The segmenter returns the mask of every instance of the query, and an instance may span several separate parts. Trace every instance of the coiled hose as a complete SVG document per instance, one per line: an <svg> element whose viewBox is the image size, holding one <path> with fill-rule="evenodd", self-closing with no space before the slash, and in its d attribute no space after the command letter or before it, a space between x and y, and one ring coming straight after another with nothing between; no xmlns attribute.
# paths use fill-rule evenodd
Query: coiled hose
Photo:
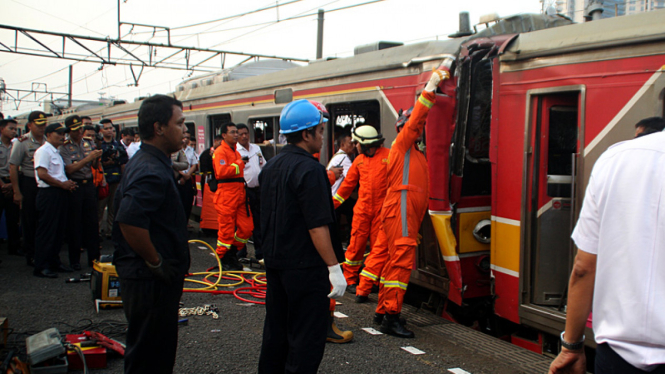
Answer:
<svg viewBox="0 0 665 374"><path fill-rule="evenodd" d="M196 243L205 245L213 254L217 262L217 266L209 268L204 272L188 273L184 281L205 286L197 288L190 288L184 287L183 292L219 294L232 294L239 300L250 303L265 305L265 299L267 284L265 278L265 272L243 271L223 271L221 262L214 248L205 241L195 239L189 241L190 244ZM244 287L240 287L233 290L224 290L221 288L236 287L246 283L250 286ZM200 279L195 279L195 277L203 277ZM232 283L225 283L229 281ZM243 297L248 296L252 298Z"/></svg>

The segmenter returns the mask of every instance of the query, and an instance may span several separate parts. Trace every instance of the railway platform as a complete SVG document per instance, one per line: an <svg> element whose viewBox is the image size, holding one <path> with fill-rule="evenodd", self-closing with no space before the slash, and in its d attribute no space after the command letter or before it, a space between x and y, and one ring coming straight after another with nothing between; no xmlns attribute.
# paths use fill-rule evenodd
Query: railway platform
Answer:
<svg viewBox="0 0 665 374"><path fill-rule="evenodd" d="M462 373L482 374L545 373L551 361L549 357L539 355L466 327L452 323L427 311L405 305L403 314L416 335L416 339L401 339L385 335L373 335L362 329L377 328L372 322L377 295L371 294L369 303L356 305L352 295L346 295L338 302L337 311L347 317L337 319L339 328L354 331L354 341L339 345L328 343L319 373ZM122 329L125 319L121 308L102 309L97 314L91 295L89 283L65 283L65 279L79 274L62 274L56 279L35 278L22 257L8 256L4 250L0 253L0 317L7 317L10 330L9 345L22 345L28 335L56 326L62 333L76 332L88 326L106 329L112 326L110 333L118 334L117 339L123 342ZM230 295L216 295L197 293L185 293L181 299L185 307L196 307L213 304L219 309L219 318L215 319L209 315L186 316L187 322L180 327L175 373L256 373L265 312L264 306L241 301ZM191 244L192 272L203 271L214 264L214 259L206 246ZM107 368L90 371L99 374L121 373L123 365L122 357L108 356ZM112 253L112 242L104 241L103 255ZM207 242L214 243L214 238L202 238ZM81 272L90 272L91 268L84 268ZM66 259L64 246L61 258Z"/></svg>

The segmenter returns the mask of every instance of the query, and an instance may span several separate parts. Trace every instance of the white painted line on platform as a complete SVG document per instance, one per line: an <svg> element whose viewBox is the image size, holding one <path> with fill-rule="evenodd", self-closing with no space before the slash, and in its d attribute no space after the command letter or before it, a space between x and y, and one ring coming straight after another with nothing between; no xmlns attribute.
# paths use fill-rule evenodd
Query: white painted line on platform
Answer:
<svg viewBox="0 0 665 374"><path fill-rule="evenodd" d="M372 335L382 335L383 333L373 328L362 328L362 330Z"/></svg>
<svg viewBox="0 0 665 374"><path fill-rule="evenodd" d="M340 312L335 311L334 314L335 317L338 318L348 318L348 316Z"/></svg>
<svg viewBox="0 0 665 374"><path fill-rule="evenodd" d="M205 246L198 246L199 249L203 249L204 250L208 248Z"/></svg>
<svg viewBox="0 0 665 374"><path fill-rule="evenodd" d="M448 369L449 372L456 374L472 374L460 368L451 368L453 369Z"/></svg>
<svg viewBox="0 0 665 374"><path fill-rule="evenodd" d="M242 306L253 306L257 304L252 303L238 303L235 305Z"/></svg>
<svg viewBox="0 0 665 374"><path fill-rule="evenodd" d="M425 354L425 352L416 348L411 346L406 346L408 347L402 347L400 348L414 355L418 355Z"/></svg>

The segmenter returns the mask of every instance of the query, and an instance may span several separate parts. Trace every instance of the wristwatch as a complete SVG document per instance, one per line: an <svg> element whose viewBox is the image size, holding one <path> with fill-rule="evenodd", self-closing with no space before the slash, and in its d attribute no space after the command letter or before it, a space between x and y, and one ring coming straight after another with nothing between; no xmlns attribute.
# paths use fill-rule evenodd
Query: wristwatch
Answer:
<svg viewBox="0 0 665 374"><path fill-rule="evenodd" d="M560 338L561 343L562 347L563 347L569 350L575 351L583 349L585 340L585 336L583 335L581 339L581 341L574 343L570 343L565 341L564 338L565 331L561 333Z"/></svg>

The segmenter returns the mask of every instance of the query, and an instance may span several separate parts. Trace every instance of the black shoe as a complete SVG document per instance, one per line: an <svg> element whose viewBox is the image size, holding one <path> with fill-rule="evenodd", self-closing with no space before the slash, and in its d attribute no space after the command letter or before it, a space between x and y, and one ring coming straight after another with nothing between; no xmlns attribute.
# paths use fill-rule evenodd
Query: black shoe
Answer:
<svg viewBox="0 0 665 374"><path fill-rule="evenodd" d="M45 270L37 271L38 270L33 271L33 275L38 277L47 278L56 278L58 277L57 273L54 272L48 269L43 269Z"/></svg>
<svg viewBox="0 0 665 374"><path fill-rule="evenodd" d="M357 284L348 284L346 288L346 292L352 294L356 294L356 292Z"/></svg>
<svg viewBox="0 0 665 374"><path fill-rule="evenodd" d="M358 303L364 303L368 301L368 296L362 295L356 295L355 298L355 302Z"/></svg>
<svg viewBox="0 0 665 374"><path fill-rule="evenodd" d="M373 285L372 284L371 293L379 293L379 286L377 285Z"/></svg>
<svg viewBox="0 0 665 374"><path fill-rule="evenodd" d="M81 264L79 263L73 263L75 264L71 264L70 266L72 270L81 270Z"/></svg>
<svg viewBox="0 0 665 374"><path fill-rule="evenodd" d="M34 259L31 257L26 257L26 262L27 266L35 267L34 266Z"/></svg>
<svg viewBox="0 0 665 374"><path fill-rule="evenodd" d="M380 331L385 334L386 334L402 338L414 338L415 334L411 331L405 328L403 324L400 323L400 314L386 314L384 318L380 327Z"/></svg>
<svg viewBox="0 0 665 374"><path fill-rule="evenodd" d="M56 269L57 272L64 273L70 273L74 271L73 269L63 264L60 264Z"/></svg>
<svg viewBox="0 0 665 374"><path fill-rule="evenodd" d="M375 315L373 319L374 324L377 325L381 325L384 319L385 315L386 314L383 314L375 313ZM400 316L399 321L402 325L406 325L407 323L406 319Z"/></svg>

